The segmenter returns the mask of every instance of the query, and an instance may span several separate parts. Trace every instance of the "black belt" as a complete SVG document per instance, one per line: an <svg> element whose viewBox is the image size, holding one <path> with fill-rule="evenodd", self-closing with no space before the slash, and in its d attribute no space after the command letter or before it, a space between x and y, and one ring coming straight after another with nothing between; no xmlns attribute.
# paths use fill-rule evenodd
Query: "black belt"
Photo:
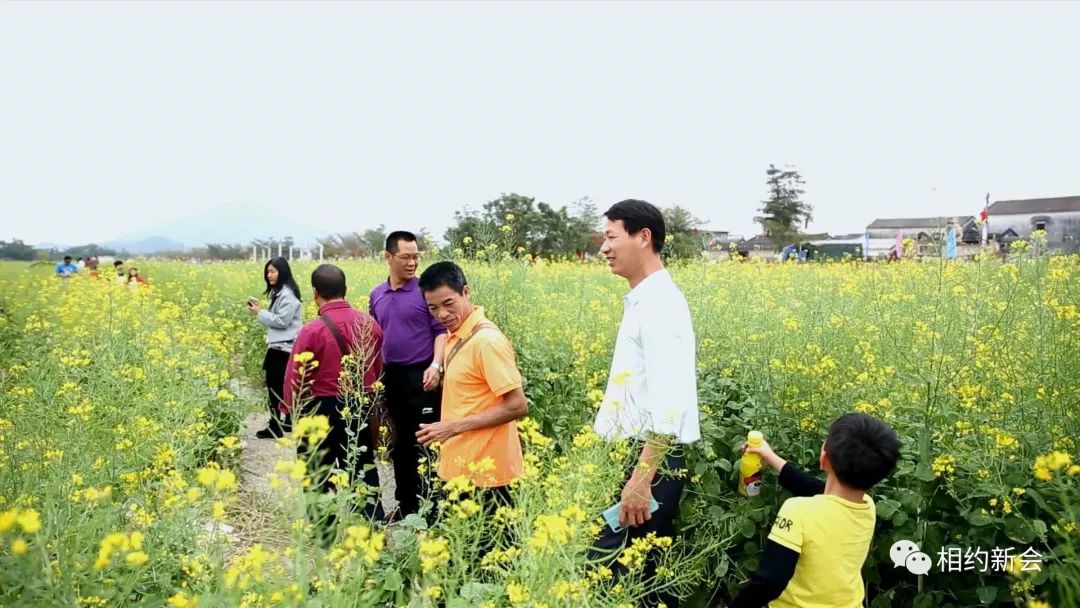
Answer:
<svg viewBox="0 0 1080 608"><path fill-rule="evenodd" d="M431 365L431 360L425 362L413 363L409 364L395 363L385 363L384 367L389 368L401 368L406 369L421 368L425 368Z"/></svg>

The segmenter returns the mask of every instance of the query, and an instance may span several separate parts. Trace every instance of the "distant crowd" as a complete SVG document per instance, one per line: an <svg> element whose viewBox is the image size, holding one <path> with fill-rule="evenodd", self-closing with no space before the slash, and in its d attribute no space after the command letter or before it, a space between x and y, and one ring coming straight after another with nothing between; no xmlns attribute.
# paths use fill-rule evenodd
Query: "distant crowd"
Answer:
<svg viewBox="0 0 1080 608"><path fill-rule="evenodd" d="M65 279L76 276L84 268L92 279L100 279L101 275L98 269L100 261L97 255L86 258L79 257L75 262L71 256L64 256L63 261L55 266L55 274L58 278ZM125 270L123 260L115 260L113 263L116 282L132 286L145 286L149 284L147 280L139 274L138 268L133 266Z"/></svg>

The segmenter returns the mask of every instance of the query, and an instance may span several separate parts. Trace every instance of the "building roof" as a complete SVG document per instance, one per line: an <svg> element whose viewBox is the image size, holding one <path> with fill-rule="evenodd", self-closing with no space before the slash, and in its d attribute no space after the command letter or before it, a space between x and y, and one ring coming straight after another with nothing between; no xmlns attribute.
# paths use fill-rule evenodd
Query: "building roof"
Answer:
<svg viewBox="0 0 1080 608"><path fill-rule="evenodd" d="M770 237L762 235L756 235L748 239L742 240L738 245L740 250L749 250L754 248L765 249L771 249L776 247ZM805 234L799 235L799 242L803 242L823 240L829 237L828 233L820 233L816 234Z"/></svg>
<svg viewBox="0 0 1080 608"><path fill-rule="evenodd" d="M1064 212L1080 212L1080 196L1069 196L1065 197L1031 199L996 201L988 207L988 215L1030 214Z"/></svg>
<svg viewBox="0 0 1080 608"><path fill-rule="evenodd" d="M926 229L942 229L949 225L954 219L958 219L962 226L974 221L974 216L948 216L925 218L907 218L885 219L877 219L867 226L867 230L896 229L905 229L909 230Z"/></svg>

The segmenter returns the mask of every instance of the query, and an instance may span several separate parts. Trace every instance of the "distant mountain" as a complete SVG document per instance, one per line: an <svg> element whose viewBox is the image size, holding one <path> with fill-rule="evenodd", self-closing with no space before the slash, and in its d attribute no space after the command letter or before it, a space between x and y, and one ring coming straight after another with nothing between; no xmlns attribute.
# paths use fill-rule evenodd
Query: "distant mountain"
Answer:
<svg viewBox="0 0 1080 608"><path fill-rule="evenodd" d="M126 249L134 253L152 253L159 251L200 247L211 243L248 245L252 240L259 239L292 237L295 244L303 246L329 234L330 230L317 228L288 218L272 210L252 205L234 204L218 207L187 217L168 222L129 234L107 242L106 246Z"/></svg>
<svg viewBox="0 0 1080 608"><path fill-rule="evenodd" d="M125 251L131 254L140 255L146 255L166 251L179 251L185 248L183 243L167 238L158 236L154 236L134 241L111 241L104 244L104 246L119 251Z"/></svg>

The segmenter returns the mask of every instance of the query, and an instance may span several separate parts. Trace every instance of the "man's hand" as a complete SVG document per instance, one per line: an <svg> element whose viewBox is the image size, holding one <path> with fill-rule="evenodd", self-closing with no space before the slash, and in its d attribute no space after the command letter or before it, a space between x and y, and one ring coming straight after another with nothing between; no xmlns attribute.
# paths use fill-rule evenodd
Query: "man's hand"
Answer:
<svg viewBox="0 0 1080 608"><path fill-rule="evenodd" d="M420 424L420 429L416 434L417 441L424 447L428 447L431 443L436 442L445 443L446 440L455 436L460 433L458 421L442 421L430 424Z"/></svg>
<svg viewBox="0 0 1080 608"><path fill-rule="evenodd" d="M437 369L433 367L427 367L423 374L423 389L426 391L431 391L438 387L441 379L441 375Z"/></svg>
<svg viewBox="0 0 1080 608"><path fill-rule="evenodd" d="M650 506L652 495L650 482L639 480L632 476L625 486L621 494L621 503L619 517L620 524L625 527L637 527L651 519Z"/></svg>

